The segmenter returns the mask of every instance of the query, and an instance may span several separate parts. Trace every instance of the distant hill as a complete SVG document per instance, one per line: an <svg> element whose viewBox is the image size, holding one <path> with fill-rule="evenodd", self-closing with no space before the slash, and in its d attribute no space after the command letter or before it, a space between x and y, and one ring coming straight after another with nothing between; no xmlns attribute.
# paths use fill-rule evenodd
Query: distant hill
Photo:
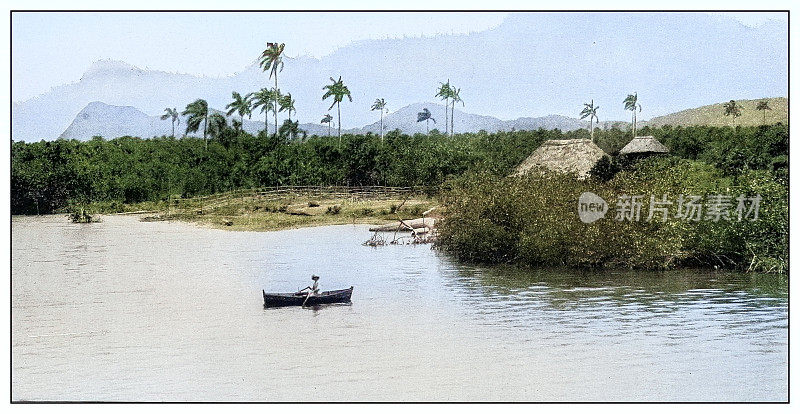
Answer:
<svg viewBox="0 0 800 414"><path fill-rule="evenodd" d="M109 105L102 102L91 102L81 110L66 129L60 134L59 138L66 139L88 140L95 136L100 136L111 139L123 136L133 136L147 138L158 136L169 136L172 132L172 125L171 120L161 120L159 115L151 116L136 108L129 106L123 106ZM253 135L264 129L264 121L244 118L243 129ZM327 126L314 124L300 124L300 128L311 134L323 135L327 134ZM180 137L185 135L186 117L182 115L175 127L175 136ZM234 118L238 120L239 116L228 116L223 112L212 108L210 112L225 115L229 125ZM273 117L269 117L269 132L274 133ZM191 136L202 136L202 130L198 133L187 134ZM264 114L257 114L258 118L264 119Z"/></svg>
<svg viewBox="0 0 800 414"><path fill-rule="evenodd" d="M110 105L100 102L91 102L81 110L59 137L65 139L89 140L95 135L110 139L126 135L147 138L171 134L172 125L170 120L161 120L159 115L151 116L134 107ZM543 117L528 117L507 121L488 116L467 113L455 109L455 132L476 132L483 130L490 132L520 130L557 129L568 131L588 127L588 123L577 119L559 115L550 115ZM426 133L426 122L417 122L417 114L425 108L432 112L432 117L436 122L431 121L429 125L430 130L436 129L445 132L445 106L434 103L415 103L384 115L383 123L385 131L399 130L405 134ZM379 114L375 113L376 122L360 128L342 129L343 133L364 134L368 132L378 134L380 130ZM326 136L329 128L324 124L303 123L299 127L310 135ZM243 126L245 131L255 134L264 129L264 122L245 118ZM176 124L175 135L179 137L185 135L186 117L180 116L180 123ZM270 133L274 132L273 119L270 115L268 124ZM229 124L239 116L225 116ZM336 134L337 130L333 125L330 130L331 136ZM610 126L613 122L601 123L601 127ZM218 110L212 108L211 112L225 114ZM264 119L264 114L257 114L256 118ZM203 133L193 133L189 136L201 136Z"/></svg>
<svg viewBox="0 0 800 414"><path fill-rule="evenodd" d="M147 138L171 134L171 120L161 120L159 115L149 115L134 107L109 105L101 102L91 102L79 112L59 138L85 140L97 135L109 139L127 135ZM525 117L512 120L501 120L494 117L465 113L456 108L455 113L455 133L486 131L491 133L501 131L552 129L571 131L589 126L587 121L560 115L550 115L542 117ZM444 132L445 106L429 102L408 105L384 116L383 123L386 132L397 129L406 134L426 133L426 122L417 122L417 114L427 107L436 122L430 121L429 128ZM674 113L640 122L640 126L648 125L658 127L665 125L705 125L724 126L731 125L733 119L724 116L723 102ZM784 98L768 98L768 105L773 109L766 112L766 120L768 124L779 122L788 123L788 100ZM758 100L742 100L736 102L743 106L741 117L737 118L737 125L761 125L763 113L754 109ZM369 132L379 135L380 127L379 114L373 113L376 122L357 128L342 129L342 133L364 134ZM264 128L264 114L255 114L253 118L244 120L244 130L255 135ZM326 136L329 129L326 124L301 123L299 127L310 135ZM616 127L623 130L630 129L630 123L622 121L603 121L598 124L601 129ZM185 136L186 117L182 116L175 129L175 136ZM274 132L273 119L270 115L268 125L270 134ZM335 118L330 130L330 135L336 135ZM229 124L239 116L225 116ZM212 108L212 113L226 113ZM188 136L201 136L203 133L193 133ZM348 114L343 110L343 118Z"/></svg>
<svg viewBox="0 0 800 414"><path fill-rule="evenodd" d="M641 124L657 127L665 125L681 126L698 125L721 126L733 126L733 118L724 115L723 102L697 108L689 109L666 115L653 118ZM747 126L754 126L764 124L764 112L755 110L756 104L765 99L755 100L736 100L737 104L742 107L741 116L736 119L736 125ZM767 98L768 104L771 109L766 111L766 124L772 124L780 122L788 125L788 102L786 98L779 97L777 98Z"/></svg>

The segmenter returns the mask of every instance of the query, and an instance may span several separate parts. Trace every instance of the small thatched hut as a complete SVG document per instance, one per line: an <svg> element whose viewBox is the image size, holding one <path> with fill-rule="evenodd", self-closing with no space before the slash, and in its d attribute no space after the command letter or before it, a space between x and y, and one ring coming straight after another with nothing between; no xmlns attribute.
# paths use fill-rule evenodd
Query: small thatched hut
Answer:
<svg viewBox="0 0 800 414"><path fill-rule="evenodd" d="M563 173L572 173L577 175L580 180L589 177L589 172L600 159L607 154L589 139L570 139L568 140L550 140L546 141L518 166L512 176L524 175L535 169L543 169Z"/></svg>
<svg viewBox="0 0 800 414"><path fill-rule="evenodd" d="M652 136L640 136L633 139L619 151L620 156L644 156L668 153L669 149Z"/></svg>

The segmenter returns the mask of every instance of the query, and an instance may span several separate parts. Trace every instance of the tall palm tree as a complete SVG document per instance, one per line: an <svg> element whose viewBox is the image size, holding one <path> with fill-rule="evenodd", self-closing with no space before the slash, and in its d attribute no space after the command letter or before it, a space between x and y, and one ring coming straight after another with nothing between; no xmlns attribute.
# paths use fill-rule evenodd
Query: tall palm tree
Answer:
<svg viewBox="0 0 800 414"><path fill-rule="evenodd" d="M278 85L278 72L282 71L284 66L282 55L284 51L285 45L284 43L277 44L279 43L268 42L267 47L262 53L260 59L260 65L264 72L270 71L270 79L274 76L275 82L274 108L278 107L279 92ZM277 111L275 111L275 127L276 135L278 130Z"/></svg>
<svg viewBox="0 0 800 414"><path fill-rule="evenodd" d="M288 120L291 125L291 115L294 110L295 112L295 101L296 100L292 99L291 93L287 93L287 94L280 97L279 100L280 107L279 111L287 111L288 115ZM297 130L297 128L293 129L287 129L290 133L292 138L294 138Z"/></svg>
<svg viewBox="0 0 800 414"><path fill-rule="evenodd" d="M383 120L382 122L383 117L383 113L386 106L386 102L384 98L377 98L371 108L372 111L379 110L380 112L380 133L381 139L383 142L384 135Z"/></svg>
<svg viewBox="0 0 800 414"><path fill-rule="evenodd" d="M338 80L334 80L331 76L330 79L332 84L324 86L322 89L326 91L322 97L322 101L332 96L334 100L329 110L335 105L337 106L338 120L338 131L339 141L341 144L341 119L340 104L345 96L352 102L351 92L349 91L348 87L344 85L340 75Z"/></svg>
<svg viewBox="0 0 800 414"><path fill-rule="evenodd" d="M426 121L426 134L430 133L429 132L429 121L432 120L436 123L436 119L432 118L431 113L428 109L429 108L423 108L423 111L418 113L417 122Z"/></svg>
<svg viewBox="0 0 800 414"><path fill-rule="evenodd" d="M179 114L176 108L165 108L165 114L161 115L160 119L165 120L171 118L172 126L172 135L173 139L175 135L175 122L180 123Z"/></svg>
<svg viewBox="0 0 800 414"><path fill-rule="evenodd" d="M593 120L597 120L599 123L599 119L597 116L597 111L599 108L599 106L594 106L593 99L590 104L584 103L584 109L580 113L581 116L580 119L584 119L588 117L590 120L590 136L593 142Z"/></svg>
<svg viewBox="0 0 800 414"><path fill-rule="evenodd" d="M233 102L229 103L226 107L227 111L227 115L230 116L234 113L238 113L241 118L241 124L243 127L244 115L248 115L248 118L250 118L252 112L251 107L251 93L244 96L234 91L232 95Z"/></svg>
<svg viewBox="0 0 800 414"><path fill-rule="evenodd" d="M450 85L449 78L445 84L440 82L440 86L435 97L440 97L440 99L445 100L445 111L446 109L445 118L445 134L449 133L447 129L448 111L449 101L452 95L452 89Z"/></svg>
<svg viewBox="0 0 800 414"><path fill-rule="evenodd" d="M208 133L214 138L218 139L226 127L226 118L220 113L214 113L209 115L207 120L208 124Z"/></svg>
<svg viewBox="0 0 800 414"><path fill-rule="evenodd" d="M755 110L761 110L763 113L763 119L762 124L766 124L766 111L771 109L768 104L768 100L762 100L757 103Z"/></svg>
<svg viewBox="0 0 800 414"><path fill-rule="evenodd" d="M451 102L450 121L451 123L450 128L450 132L451 136L454 135L454 105L458 102L465 106L463 101L460 97L460 88L457 89L453 87L450 94Z"/></svg>
<svg viewBox="0 0 800 414"><path fill-rule="evenodd" d="M269 112L273 111L275 107L274 104L272 91L266 88L262 88L262 89L258 91L251 94L251 99L252 109L261 108L260 112L265 113L265 130L268 135L268 118Z"/></svg>
<svg viewBox="0 0 800 414"><path fill-rule="evenodd" d="M331 123L333 118L330 114L326 114L322 119L320 122L326 124L328 124L328 136L330 136L330 131Z"/></svg>
<svg viewBox="0 0 800 414"><path fill-rule="evenodd" d="M630 94L623 100L625 110L630 110L633 114L632 113L633 136L635 139L636 135L637 117L636 113L642 110L641 106L638 102L638 93L635 92L634 94Z"/></svg>
<svg viewBox="0 0 800 414"><path fill-rule="evenodd" d="M202 99L197 99L197 100L187 105L185 110L181 114L185 116L189 115L186 121L186 133L198 131L201 123L203 123L203 135L205 147L207 148L207 142L206 138L207 134L208 114L208 105L206 101Z"/></svg>
<svg viewBox="0 0 800 414"><path fill-rule="evenodd" d="M736 118L741 116L741 106L738 105L735 100L731 100L723 105L724 109L724 116L732 116L733 121L733 125L735 126Z"/></svg>

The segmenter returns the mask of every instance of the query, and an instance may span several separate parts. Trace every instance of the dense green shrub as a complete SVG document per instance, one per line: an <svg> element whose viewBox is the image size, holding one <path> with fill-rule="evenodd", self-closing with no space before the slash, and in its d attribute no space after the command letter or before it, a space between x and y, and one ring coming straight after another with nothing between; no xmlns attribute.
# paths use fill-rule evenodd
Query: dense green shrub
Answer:
<svg viewBox="0 0 800 414"><path fill-rule="evenodd" d="M499 177L488 174L471 174L453 182L450 191L444 196L446 216L440 230L439 246L463 260L490 263L510 263L534 266L618 267L664 269L679 265L785 272L788 262L788 187L775 180L772 171L749 171L735 180L710 164L673 157L655 157L640 162L606 182L592 180L578 181L567 175ZM694 221L675 218L676 202L680 195L712 196L717 194L732 196L732 214L739 194L762 197L758 221L732 219L715 222L707 220ZM583 192L594 192L610 205L606 217L590 224L583 223L578 216L578 199ZM616 221L616 202L620 195L643 195L640 216L638 221ZM659 202L664 195L671 203L666 222L658 212L648 221L651 194Z"/></svg>

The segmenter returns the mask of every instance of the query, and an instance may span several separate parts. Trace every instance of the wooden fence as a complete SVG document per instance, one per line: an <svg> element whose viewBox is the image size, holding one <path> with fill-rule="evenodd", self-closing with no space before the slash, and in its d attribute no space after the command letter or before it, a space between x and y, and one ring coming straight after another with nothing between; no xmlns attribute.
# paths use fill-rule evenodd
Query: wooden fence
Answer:
<svg viewBox="0 0 800 414"><path fill-rule="evenodd" d="M223 204L227 201L238 198L255 197L266 200L275 200L295 196L318 197L331 197L355 200L364 199L389 199L425 193L423 188L378 186L276 186L274 187L266 187L246 189L240 189L204 196L174 200L178 202L195 202L200 201L204 204Z"/></svg>

